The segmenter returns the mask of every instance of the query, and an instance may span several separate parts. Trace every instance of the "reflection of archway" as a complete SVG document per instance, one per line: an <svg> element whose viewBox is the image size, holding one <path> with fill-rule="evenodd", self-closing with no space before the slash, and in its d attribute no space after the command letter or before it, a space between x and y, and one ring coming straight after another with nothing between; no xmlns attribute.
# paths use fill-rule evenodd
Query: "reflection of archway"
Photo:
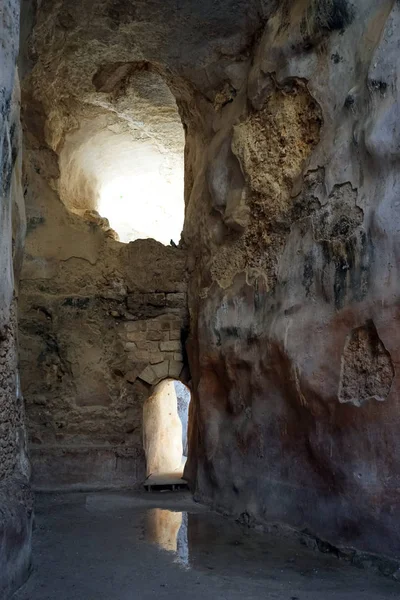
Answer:
<svg viewBox="0 0 400 600"><path fill-rule="evenodd" d="M187 453L187 440L188 414L190 399L190 391L185 385L178 381L167 378L154 387L153 392L144 404L143 411L143 441L146 460L146 476L171 476L175 479L179 479L182 475Z"/></svg>
<svg viewBox="0 0 400 600"><path fill-rule="evenodd" d="M188 513L156 508L146 511L146 532L148 541L156 544L163 549L176 554L176 561L183 566L189 566L188 526Z"/></svg>

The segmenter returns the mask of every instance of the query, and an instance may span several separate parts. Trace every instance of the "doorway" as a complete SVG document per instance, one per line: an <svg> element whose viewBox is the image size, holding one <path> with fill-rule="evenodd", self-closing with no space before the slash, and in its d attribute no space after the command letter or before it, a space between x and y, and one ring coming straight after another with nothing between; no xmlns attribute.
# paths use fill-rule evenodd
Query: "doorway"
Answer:
<svg viewBox="0 0 400 600"><path fill-rule="evenodd" d="M144 404L143 411L143 441L146 460L146 483L155 482L159 484L174 484L178 485L181 480L188 453L188 421L190 398L190 389L178 380L166 379L156 385L151 395Z"/></svg>

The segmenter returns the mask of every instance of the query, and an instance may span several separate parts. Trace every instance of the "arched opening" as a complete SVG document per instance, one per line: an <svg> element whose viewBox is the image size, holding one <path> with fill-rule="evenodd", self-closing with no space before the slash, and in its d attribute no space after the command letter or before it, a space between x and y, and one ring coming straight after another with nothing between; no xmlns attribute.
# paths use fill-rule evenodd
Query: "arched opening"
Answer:
<svg viewBox="0 0 400 600"><path fill-rule="evenodd" d="M155 386L153 392L144 404L143 411L143 441L146 460L146 486L158 486L179 485L187 457L188 442L187 437L190 399L190 391L182 382L172 379L165 379Z"/></svg>
<svg viewBox="0 0 400 600"><path fill-rule="evenodd" d="M117 91L99 83L95 77L94 82L97 92L95 105L90 114L85 113L76 118L76 126L66 134L59 157L60 177L58 185L60 196L67 208L85 219L111 229L115 238L125 243L141 239L152 238L166 245L173 241L179 243L184 217L184 151L185 137L175 98L161 76L148 70L138 71L134 70L124 74L123 90Z"/></svg>

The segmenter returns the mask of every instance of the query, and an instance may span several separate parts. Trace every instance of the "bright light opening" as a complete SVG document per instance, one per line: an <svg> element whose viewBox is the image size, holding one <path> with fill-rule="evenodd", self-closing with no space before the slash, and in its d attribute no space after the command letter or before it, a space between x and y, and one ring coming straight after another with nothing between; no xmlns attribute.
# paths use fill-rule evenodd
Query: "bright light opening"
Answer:
<svg viewBox="0 0 400 600"><path fill-rule="evenodd" d="M176 165L172 171L162 174L162 157L151 155L144 158L140 173L136 167L132 173L114 175L109 180L104 181L99 193L99 200L97 210L100 215L107 218L112 229L116 231L121 242L129 242L138 239L153 238L167 245L172 238L178 244L182 230L184 214L183 201L183 165Z"/></svg>
<svg viewBox="0 0 400 600"><path fill-rule="evenodd" d="M168 379L159 383L155 388L152 395L146 401L143 408L143 438L146 461L146 470L147 476L165 476L167 481L172 476L179 479L182 475L187 456L188 436L188 422L190 398L190 390L180 382Z"/></svg>
<svg viewBox="0 0 400 600"><path fill-rule="evenodd" d="M175 101L167 86L160 77L150 73L142 73L142 79L136 74L126 95L111 102L104 97L98 115L80 120L79 126L68 134L60 154L60 171L59 190L61 199L69 209L85 218L95 211L108 220L111 228L117 233L120 241L125 243L139 239L152 238L167 245L173 240L177 244L180 239L184 218L184 153L185 135Z"/></svg>

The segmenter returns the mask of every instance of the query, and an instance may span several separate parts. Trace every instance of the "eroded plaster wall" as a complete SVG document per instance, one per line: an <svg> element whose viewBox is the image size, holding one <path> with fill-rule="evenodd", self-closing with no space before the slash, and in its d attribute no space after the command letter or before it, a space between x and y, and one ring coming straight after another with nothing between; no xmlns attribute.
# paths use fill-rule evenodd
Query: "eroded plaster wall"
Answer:
<svg viewBox="0 0 400 600"><path fill-rule="evenodd" d="M21 182L21 132L19 116L20 91L16 62L18 51L19 21L19 6L17 1L7 0L0 9L0 232L0 598L7 598L27 577L30 564L32 520L32 500L29 485L29 464L27 459L23 401L19 382L18 363L16 305L25 223Z"/></svg>
<svg viewBox="0 0 400 600"><path fill-rule="evenodd" d="M252 2L159 3L114 1L41 3L32 40L35 65L24 86L27 100L26 126L32 137L32 165L41 182L56 189L58 157L67 134L77 126L76 114L99 102L94 78L100 71L120 90L126 73L144 66L165 79L176 98L186 134L185 165L185 225L181 244L189 283L190 336L187 345L192 383L189 462L185 470L197 497L250 523L282 521L338 544L399 557L400 540L399 505L400 453L397 432L399 424L397 305L399 294L397 271L398 72L399 4L393 1L299 0ZM75 242L64 252L65 235L58 259L60 282L74 277L82 257L74 258ZM97 233L85 247L85 263L107 264L104 253L99 263L94 248ZM32 208L32 225L51 228ZM48 245L44 273L51 267L54 240ZM90 285L86 275L77 278L76 289ZM41 264L44 247L36 255L35 271ZM181 293L180 288L161 288L161 293ZM33 208L49 193L31 198ZM149 274L153 261L139 263ZM55 408L50 405L45 421L51 421ZM152 303L146 297L138 314ZM160 291L144 286L140 293Z"/></svg>
<svg viewBox="0 0 400 600"><path fill-rule="evenodd" d="M166 377L185 377L181 339L187 327L186 290L183 251L151 240L141 240L125 245L108 238L100 229L67 212L57 196L46 187L41 196L43 203L39 213L35 204L35 215L40 214L40 223L32 228L32 206L27 202L28 228L19 309L21 384L25 394L34 485L40 489L137 486L144 480L145 465L142 438L142 407L153 386Z"/></svg>

